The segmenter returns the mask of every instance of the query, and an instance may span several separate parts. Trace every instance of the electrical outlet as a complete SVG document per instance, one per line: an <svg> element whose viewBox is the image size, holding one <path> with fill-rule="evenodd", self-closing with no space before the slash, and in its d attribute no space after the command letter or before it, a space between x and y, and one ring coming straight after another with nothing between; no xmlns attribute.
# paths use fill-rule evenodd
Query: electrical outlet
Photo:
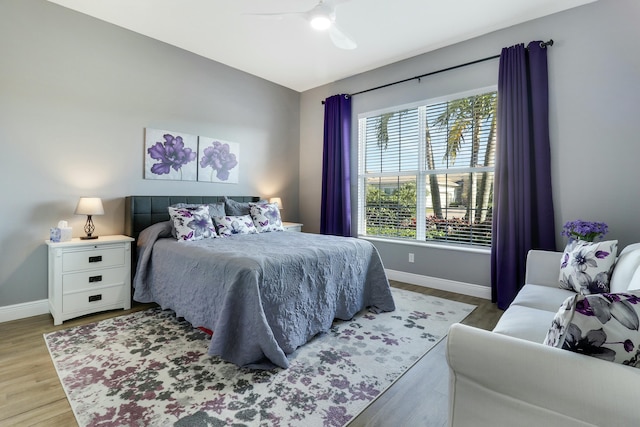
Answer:
<svg viewBox="0 0 640 427"><path fill-rule="evenodd" d="M409 263L414 263L414 253L410 253L408 254L409 256Z"/></svg>

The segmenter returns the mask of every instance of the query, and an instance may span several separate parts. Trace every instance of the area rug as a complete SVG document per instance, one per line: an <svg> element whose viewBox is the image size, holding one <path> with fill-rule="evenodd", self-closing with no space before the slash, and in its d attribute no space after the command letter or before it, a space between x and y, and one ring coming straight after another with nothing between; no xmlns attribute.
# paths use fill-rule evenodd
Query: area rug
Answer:
<svg viewBox="0 0 640 427"><path fill-rule="evenodd" d="M177 317L173 311L156 308L47 334L45 338L50 354L79 425L88 426L345 426L445 336L450 325L465 318L475 306L392 288L397 309L393 312L375 314L365 310L349 321L336 321L329 332L319 335L290 356L290 368L266 371L242 368L207 355L209 336Z"/></svg>

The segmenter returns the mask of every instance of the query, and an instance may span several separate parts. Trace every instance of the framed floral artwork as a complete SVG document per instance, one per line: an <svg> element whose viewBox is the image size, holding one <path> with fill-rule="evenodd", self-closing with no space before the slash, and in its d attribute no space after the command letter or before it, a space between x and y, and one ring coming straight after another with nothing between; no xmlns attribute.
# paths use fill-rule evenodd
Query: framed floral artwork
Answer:
<svg viewBox="0 0 640 427"><path fill-rule="evenodd" d="M205 182L230 183L239 183L239 144L208 137L198 136L198 181Z"/></svg>
<svg viewBox="0 0 640 427"><path fill-rule="evenodd" d="M144 179L169 180L196 181L198 171L197 152L198 136L183 133L149 128L145 128L145 166Z"/></svg>

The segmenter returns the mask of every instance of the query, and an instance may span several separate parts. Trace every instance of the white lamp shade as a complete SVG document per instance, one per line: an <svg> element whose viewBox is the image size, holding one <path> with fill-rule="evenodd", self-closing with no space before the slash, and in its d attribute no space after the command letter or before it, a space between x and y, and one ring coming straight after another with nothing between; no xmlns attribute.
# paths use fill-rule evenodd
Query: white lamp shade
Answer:
<svg viewBox="0 0 640 427"><path fill-rule="evenodd" d="M282 210L283 208L283 206L282 201L280 197L273 197L269 199L269 202L273 204L277 204L278 208L278 209Z"/></svg>
<svg viewBox="0 0 640 427"><path fill-rule="evenodd" d="M81 197L76 207L75 214L82 215L104 215L104 209L100 198L90 197Z"/></svg>

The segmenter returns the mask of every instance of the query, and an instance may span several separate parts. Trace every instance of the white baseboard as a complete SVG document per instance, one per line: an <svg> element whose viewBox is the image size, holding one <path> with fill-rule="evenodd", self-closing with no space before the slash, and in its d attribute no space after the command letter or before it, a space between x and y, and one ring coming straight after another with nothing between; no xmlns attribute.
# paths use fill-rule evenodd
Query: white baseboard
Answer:
<svg viewBox="0 0 640 427"><path fill-rule="evenodd" d="M42 300L0 307L0 323L29 317L49 313L48 299Z"/></svg>
<svg viewBox="0 0 640 427"><path fill-rule="evenodd" d="M472 296L490 300L491 298L491 289L485 286L420 275L401 271L386 269L386 272L389 279L416 285ZM0 323L34 316L49 313L48 300L41 300L8 306L0 307Z"/></svg>
<svg viewBox="0 0 640 427"><path fill-rule="evenodd" d="M400 271L385 269L389 279L425 287L457 293L490 300L491 298L491 288L486 286L455 281Z"/></svg>

